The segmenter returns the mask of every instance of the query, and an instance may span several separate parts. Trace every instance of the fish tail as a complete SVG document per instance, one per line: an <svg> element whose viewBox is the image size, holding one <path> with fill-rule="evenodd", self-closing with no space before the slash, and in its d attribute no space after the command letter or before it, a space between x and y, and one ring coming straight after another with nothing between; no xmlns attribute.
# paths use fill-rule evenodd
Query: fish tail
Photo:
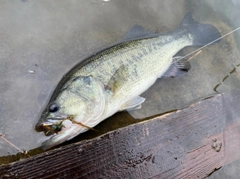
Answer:
<svg viewBox="0 0 240 179"><path fill-rule="evenodd" d="M192 45L190 46L203 46L209 44L217 43L220 42L221 36L221 35L217 28L210 24L203 24L198 22L194 20L190 12L188 12L185 16L181 24L180 23L179 29L183 30L189 34L191 35L192 41Z"/></svg>

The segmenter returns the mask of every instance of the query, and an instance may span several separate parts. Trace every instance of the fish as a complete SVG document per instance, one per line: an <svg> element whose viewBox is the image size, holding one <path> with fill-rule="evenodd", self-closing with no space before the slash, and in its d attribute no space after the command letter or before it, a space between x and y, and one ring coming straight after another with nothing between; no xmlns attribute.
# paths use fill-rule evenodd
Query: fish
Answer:
<svg viewBox="0 0 240 179"><path fill-rule="evenodd" d="M76 136L94 127L107 118L120 111L129 110L133 110L141 108L141 104L146 100L140 95L152 86L158 78L165 77L172 77L190 69L190 63L174 57L175 53L188 46L203 46L212 42L216 43L220 41L221 34L217 28L213 25L200 23L194 20L190 12L185 15L181 23L176 30L166 33L160 33L149 31L138 25L134 26L125 36L123 39L115 44L89 56L84 61L77 65L65 75L56 88L48 104L42 113L40 119L34 128L39 131L43 131L51 137L41 144L42 149L47 150L75 137ZM170 73L173 71L177 73Z"/></svg>

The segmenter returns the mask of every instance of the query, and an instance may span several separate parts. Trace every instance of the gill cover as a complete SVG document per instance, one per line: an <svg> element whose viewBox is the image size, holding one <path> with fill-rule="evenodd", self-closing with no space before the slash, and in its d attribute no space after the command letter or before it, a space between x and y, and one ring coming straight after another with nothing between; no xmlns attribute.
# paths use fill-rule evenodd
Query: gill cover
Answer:
<svg viewBox="0 0 240 179"><path fill-rule="evenodd" d="M47 119L47 124L52 123L52 124L59 123L63 124L61 131L56 133L48 140L42 144L42 148L45 150L71 139L79 134L88 130L87 128L79 124L83 124L87 126L92 127L101 122L101 116L104 114L105 104L104 85L93 77L91 76L79 76L70 81L67 86L64 86L60 91L54 102L59 105L59 110L55 112L49 112ZM70 121L69 116L74 116Z"/></svg>

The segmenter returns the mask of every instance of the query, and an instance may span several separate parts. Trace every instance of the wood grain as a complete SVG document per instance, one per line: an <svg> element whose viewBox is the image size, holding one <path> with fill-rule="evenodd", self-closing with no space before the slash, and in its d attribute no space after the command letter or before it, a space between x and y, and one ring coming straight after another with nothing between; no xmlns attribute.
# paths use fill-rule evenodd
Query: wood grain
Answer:
<svg viewBox="0 0 240 179"><path fill-rule="evenodd" d="M0 178L92 178L176 178L202 178L206 177L216 170L227 164L240 159L239 148L240 150L240 102L240 91L236 90L225 94L220 95L201 101L185 109L160 116L150 120L139 123L113 131L91 140L87 140L52 150L31 158L11 164L0 166Z"/></svg>

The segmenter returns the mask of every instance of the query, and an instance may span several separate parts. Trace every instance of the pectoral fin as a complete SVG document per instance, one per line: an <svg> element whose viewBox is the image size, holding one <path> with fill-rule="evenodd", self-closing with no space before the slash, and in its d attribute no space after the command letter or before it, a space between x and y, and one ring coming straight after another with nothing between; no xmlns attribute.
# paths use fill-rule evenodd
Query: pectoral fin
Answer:
<svg viewBox="0 0 240 179"><path fill-rule="evenodd" d="M127 110L131 110L140 109L141 107L141 105L145 100L146 99L140 96L138 96L134 98L133 99L128 101L128 102L121 106L120 111Z"/></svg>
<svg viewBox="0 0 240 179"><path fill-rule="evenodd" d="M121 65L115 72L112 76L107 85L110 90L111 90L113 94L118 90L120 90L124 84L129 78L129 73L128 69L125 65Z"/></svg>

